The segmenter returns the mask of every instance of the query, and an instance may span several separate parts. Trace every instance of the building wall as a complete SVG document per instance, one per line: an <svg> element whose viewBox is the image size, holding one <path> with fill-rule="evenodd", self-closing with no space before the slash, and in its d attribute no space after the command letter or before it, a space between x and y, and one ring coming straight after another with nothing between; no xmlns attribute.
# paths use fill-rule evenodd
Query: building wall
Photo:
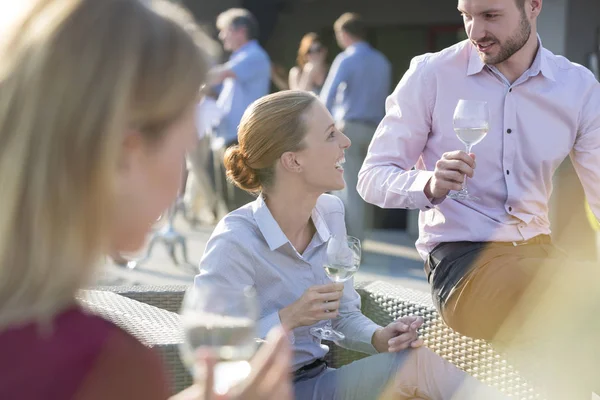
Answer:
<svg viewBox="0 0 600 400"><path fill-rule="evenodd" d="M566 45L567 21L567 12L569 0L543 0L542 12L538 18L538 32L545 47L556 54L565 54Z"/></svg>
<svg viewBox="0 0 600 400"><path fill-rule="evenodd" d="M410 3L410 7L404 6L397 0L321 0L312 2L292 1L280 15L276 26L268 45L269 50L277 61L287 63L294 60L298 44L305 33L312 31L320 32L324 29L330 29L335 21L343 12L350 11L360 13L368 25L373 26L396 25L404 25L461 24L461 19L456 9L456 5L453 1L441 0L434 0ZM336 47L333 52L340 51Z"/></svg>
<svg viewBox="0 0 600 400"><path fill-rule="evenodd" d="M208 29L209 31L214 32L215 30L214 26L216 18L218 14L230 8L241 6L241 0L231 0L209 1L186 0L182 0L182 3L192 11L200 24Z"/></svg>
<svg viewBox="0 0 600 400"><path fill-rule="evenodd" d="M545 21L544 30L541 34L545 45L557 54L563 55L573 62L586 65L588 54L595 50L597 30L600 25L600 1L578 0L546 0L543 4L542 16L545 15ZM552 228L556 243L575 258L590 260L597 259L595 236L587 220L584 209L585 196L581 185L571 162L568 158L558 170L554 179L554 192L551 205L551 214ZM547 46L544 34L556 39L553 44L561 44L555 49Z"/></svg>
<svg viewBox="0 0 600 400"><path fill-rule="evenodd" d="M598 43L598 29L600 29L600 0L570 0L567 15L566 48L565 54L571 61L585 65L587 65L587 57L590 52L594 51Z"/></svg>

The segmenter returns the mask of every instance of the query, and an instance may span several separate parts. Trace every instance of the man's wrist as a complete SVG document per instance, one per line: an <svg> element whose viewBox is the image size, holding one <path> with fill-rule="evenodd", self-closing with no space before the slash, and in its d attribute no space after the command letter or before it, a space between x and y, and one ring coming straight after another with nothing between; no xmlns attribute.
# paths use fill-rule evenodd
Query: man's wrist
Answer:
<svg viewBox="0 0 600 400"><path fill-rule="evenodd" d="M428 200L433 203L433 202L435 199L431 189L431 184L432 178L430 178L425 185L423 191Z"/></svg>
<svg viewBox="0 0 600 400"><path fill-rule="evenodd" d="M278 312L281 324L283 328L290 331L296 328L293 323L290 317L289 312L289 307L287 307L282 309Z"/></svg>

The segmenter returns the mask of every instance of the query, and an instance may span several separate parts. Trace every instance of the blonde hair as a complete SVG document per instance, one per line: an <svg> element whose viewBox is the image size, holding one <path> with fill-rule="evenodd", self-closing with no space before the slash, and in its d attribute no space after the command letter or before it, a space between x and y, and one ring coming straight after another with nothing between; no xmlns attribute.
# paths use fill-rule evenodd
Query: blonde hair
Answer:
<svg viewBox="0 0 600 400"><path fill-rule="evenodd" d="M238 131L239 145L233 146L226 151L224 159L227 177L240 188L251 193L257 193L265 190L273 183L275 175L275 164L282 154L289 151L297 151L303 149L303 140L307 131L304 115L309 108L317 99L315 95L309 92L294 90L286 90L265 96L257 100L248 107L241 120Z"/></svg>
<svg viewBox="0 0 600 400"><path fill-rule="evenodd" d="M115 194L114 188L123 136L129 128L138 130L154 145L159 144L164 132L196 98L206 73L205 57L185 30L170 17L161 16L139 0L38 0L11 28L0 50L0 223L0 327L24 320L46 320L73 301L76 291L87 283L98 260L108 249Z"/></svg>

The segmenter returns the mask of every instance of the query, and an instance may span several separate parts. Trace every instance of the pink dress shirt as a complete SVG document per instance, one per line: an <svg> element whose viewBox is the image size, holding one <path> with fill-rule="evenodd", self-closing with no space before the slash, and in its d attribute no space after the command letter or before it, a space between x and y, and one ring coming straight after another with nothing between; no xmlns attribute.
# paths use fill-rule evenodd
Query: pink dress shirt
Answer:
<svg viewBox="0 0 600 400"><path fill-rule="evenodd" d="M533 65L512 84L494 67L483 64L471 43L467 40L439 52L416 57L395 90L386 100L386 115L378 127L359 175L357 190L367 202L386 208L420 209L417 249L423 258L439 243L453 241L515 241L526 240L540 234L550 234L549 207L553 174L566 157L570 155L594 214L600 217L600 85L589 70L543 48L541 43ZM454 133L452 123L455 106L460 98L487 101L490 109L490 129L484 140L472 148L478 159L474 178L468 180L469 191L482 200L476 201L457 201L447 198L429 201L423 191L443 153L465 148Z"/></svg>

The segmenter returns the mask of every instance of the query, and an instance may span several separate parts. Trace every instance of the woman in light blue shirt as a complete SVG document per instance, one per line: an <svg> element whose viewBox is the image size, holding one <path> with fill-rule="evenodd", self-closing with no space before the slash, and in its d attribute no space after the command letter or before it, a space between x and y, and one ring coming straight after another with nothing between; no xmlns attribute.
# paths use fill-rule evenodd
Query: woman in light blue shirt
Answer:
<svg viewBox="0 0 600 400"><path fill-rule="evenodd" d="M388 383L394 399L430 399L467 398L463 383L469 383L471 395L477 389L485 391L468 398L492 398L497 395L424 347L416 332L423 320L415 317L405 317L385 327L378 326L360 312L360 298L349 279L345 284L331 282L324 272L323 263L327 241L331 235L346 235L343 205L339 198L323 193L344 188L343 168L344 152L350 145L350 140L336 128L331 115L312 93L300 91L282 91L259 99L246 110L239 128L239 145L228 149L224 159L228 177L241 188L258 195L257 200L228 214L216 227L207 245L196 281L232 288L255 287L260 303L259 333L263 338L271 328L280 325L287 329L294 348L293 367L296 399L352 399L361 400L378 398ZM329 349L308 331L311 327L324 325L328 320L347 337L338 344L350 349L374 355L337 369L328 368L323 359Z"/></svg>

